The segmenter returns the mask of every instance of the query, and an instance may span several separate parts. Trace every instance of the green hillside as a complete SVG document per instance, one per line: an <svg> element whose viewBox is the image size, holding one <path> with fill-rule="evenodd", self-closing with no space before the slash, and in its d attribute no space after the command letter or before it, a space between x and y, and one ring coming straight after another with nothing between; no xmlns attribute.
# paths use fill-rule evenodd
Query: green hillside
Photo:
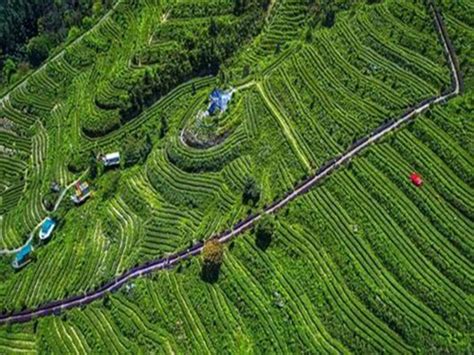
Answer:
<svg viewBox="0 0 474 355"><path fill-rule="evenodd" d="M204 0L121 0L97 24L0 100L0 314L33 309L47 303L91 292L135 266L181 251L218 234L288 194L322 166L417 105L452 90L452 69L429 1L412 1ZM464 86L461 95L435 105L353 158L307 193L295 199L266 221L224 245L223 261L215 282L205 282L203 256L192 257L175 267L138 278L93 303L20 324L0 324L0 353L152 353L472 353L474 295L474 156L473 75L474 5L468 0L436 2L455 52ZM210 93L216 88L233 91L224 113L206 116ZM17 272L10 266L15 251L32 237L33 261ZM78 179L89 181L93 196L78 207L69 198ZM37 237L39 225L47 215L59 222L50 241L44 243ZM118 150L121 155L120 167L106 170L96 158ZM423 176L423 186L416 188L409 179L413 171ZM52 192L51 183L56 182L64 193Z"/></svg>

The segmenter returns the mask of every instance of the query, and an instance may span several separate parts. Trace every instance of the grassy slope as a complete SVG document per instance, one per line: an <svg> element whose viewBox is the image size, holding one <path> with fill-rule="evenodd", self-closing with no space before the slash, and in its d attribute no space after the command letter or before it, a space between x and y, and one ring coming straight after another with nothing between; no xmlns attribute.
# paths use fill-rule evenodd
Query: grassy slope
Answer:
<svg viewBox="0 0 474 355"><path fill-rule="evenodd" d="M150 279L138 280L110 298L80 310L0 330L0 349L7 352L15 349L57 351L66 347L70 352L143 350L211 352L301 352L310 349L345 352L469 351L472 328L472 304L473 156L472 97L468 46L473 31L455 9L445 9L447 24L456 47L462 47L461 60L467 83L465 96L436 109L373 148L317 188L279 213L277 233L269 249L260 251L249 234L229 247L218 283L210 286L199 281L200 260L192 260L176 271L156 274ZM263 187L262 205L287 190L306 173L279 121L285 119L306 158L316 167L375 126L388 116L394 116L410 104L436 93L447 80L444 60L424 9L391 1L357 12L357 17L339 17L333 29L315 31L312 45L294 46L289 57L262 78L266 96L251 88L237 94L242 124L220 148L206 152L186 151L174 138L212 84L204 82L204 89L193 95L189 85L143 119L141 129L150 130L159 127L158 115L171 112L168 142L158 142L146 165L123 172L114 199L103 201L101 188L112 177L108 173L98 182L98 195L81 209L69 211L63 227L50 244L38 250L36 262L18 274L6 273L0 292L4 304L11 309L78 292L137 262L175 249L195 238L205 237L246 213L239 200L243 177L252 173ZM59 126L46 123L50 148L47 166L52 177L65 169L51 164L55 139L80 143L74 119L64 126L61 121L68 111L67 103L54 114ZM421 171L426 182L422 189L415 189L406 179L411 170ZM183 157L190 157L206 171L198 174L191 172ZM113 149L122 132L98 144L105 149ZM42 145L45 139L38 126L33 144ZM396 48L383 48L379 36L385 36ZM413 17L410 28L402 22L405 10ZM283 19L293 4L278 8ZM180 158L170 161L167 152L174 149ZM279 111L277 120L264 101L272 101L271 108ZM215 158L228 157L216 169ZM256 58L249 54L240 60L252 62ZM81 96L79 83L72 95ZM259 39L259 46L270 40ZM237 142L244 148L236 152Z"/></svg>

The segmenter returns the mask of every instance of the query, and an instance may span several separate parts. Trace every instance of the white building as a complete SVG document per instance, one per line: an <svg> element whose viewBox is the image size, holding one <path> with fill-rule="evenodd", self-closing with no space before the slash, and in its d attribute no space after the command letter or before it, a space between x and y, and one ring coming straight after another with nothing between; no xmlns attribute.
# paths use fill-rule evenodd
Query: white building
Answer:
<svg viewBox="0 0 474 355"><path fill-rule="evenodd" d="M109 166L114 166L120 164L120 153L118 152L115 152L107 154L101 158L104 164L104 166L108 167Z"/></svg>

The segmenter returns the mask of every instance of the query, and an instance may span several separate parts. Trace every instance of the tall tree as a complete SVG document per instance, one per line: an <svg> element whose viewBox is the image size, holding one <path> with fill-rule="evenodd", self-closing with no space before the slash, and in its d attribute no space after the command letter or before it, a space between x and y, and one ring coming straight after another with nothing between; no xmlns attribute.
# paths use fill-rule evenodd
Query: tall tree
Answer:
<svg viewBox="0 0 474 355"><path fill-rule="evenodd" d="M205 281L210 283L214 283L218 280L220 268L223 261L224 251L223 245L216 239L212 239L205 242L203 252L203 265L201 274L201 278Z"/></svg>
<svg viewBox="0 0 474 355"><path fill-rule="evenodd" d="M275 229L275 221L273 216L266 214L259 220L255 228L256 246L265 251L268 248L272 241Z"/></svg>
<svg viewBox="0 0 474 355"><path fill-rule="evenodd" d="M42 35L41 36L33 37L29 42L27 46L27 50L29 61L33 66L38 66L48 57L50 48L50 42L46 36Z"/></svg>
<svg viewBox="0 0 474 355"><path fill-rule="evenodd" d="M255 206L259 200L260 198L260 189L255 180L253 177L247 176L244 183L244 186L242 199L244 204Z"/></svg>

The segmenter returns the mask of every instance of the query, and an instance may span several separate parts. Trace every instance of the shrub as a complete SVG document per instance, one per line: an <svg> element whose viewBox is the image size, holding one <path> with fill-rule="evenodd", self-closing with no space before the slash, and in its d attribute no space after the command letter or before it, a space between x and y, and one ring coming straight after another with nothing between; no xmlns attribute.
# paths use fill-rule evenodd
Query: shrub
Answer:
<svg viewBox="0 0 474 355"><path fill-rule="evenodd" d="M68 164L68 170L72 172L73 173L78 173L83 171L87 168L88 164L88 159L87 155L82 152L77 152L72 154L71 158Z"/></svg>
<svg viewBox="0 0 474 355"><path fill-rule="evenodd" d="M245 204L255 206L258 202L260 198L261 191L254 178L249 176L247 176L245 180L242 199Z"/></svg>
<svg viewBox="0 0 474 355"><path fill-rule="evenodd" d="M89 177L89 178L93 180L94 179L97 177L98 171L97 160L95 155L94 152L91 151L89 154L89 159L88 163L89 167L89 173L88 171Z"/></svg>
<svg viewBox="0 0 474 355"><path fill-rule="evenodd" d="M274 234L275 226L275 221L273 215L264 215L259 221L256 226L255 229L256 244L260 249L265 250L268 248L271 243Z"/></svg>
<svg viewBox="0 0 474 355"><path fill-rule="evenodd" d="M120 171L116 170L118 171L113 171L104 175L99 181L99 187L101 195L102 200L106 201L107 200L111 199L115 194L119 186L120 178L121 176Z"/></svg>
<svg viewBox="0 0 474 355"><path fill-rule="evenodd" d="M213 283L217 281L219 276L220 267L222 263L224 254L224 250L222 244L216 239L212 239L207 241L204 245L203 254L204 261L202 270L201 277L205 282Z"/></svg>
<svg viewBox="0 0 474 355"><path fill-rule="evenodd" d="M49 211L52 211L54 207L56 201L58 197L58 194L54 192L48 192L43 198L43 204L45 208Z"/></svg>
<svg viewBox="0 0 474 355"><path fill-rule="evenodd" d="M131 166L135 164L143 162L151 151L152 145L151 137L147 134L145 137L141 137L131 136L127 137L127 139L124 144L124 165L127 167Z"/></svg>

